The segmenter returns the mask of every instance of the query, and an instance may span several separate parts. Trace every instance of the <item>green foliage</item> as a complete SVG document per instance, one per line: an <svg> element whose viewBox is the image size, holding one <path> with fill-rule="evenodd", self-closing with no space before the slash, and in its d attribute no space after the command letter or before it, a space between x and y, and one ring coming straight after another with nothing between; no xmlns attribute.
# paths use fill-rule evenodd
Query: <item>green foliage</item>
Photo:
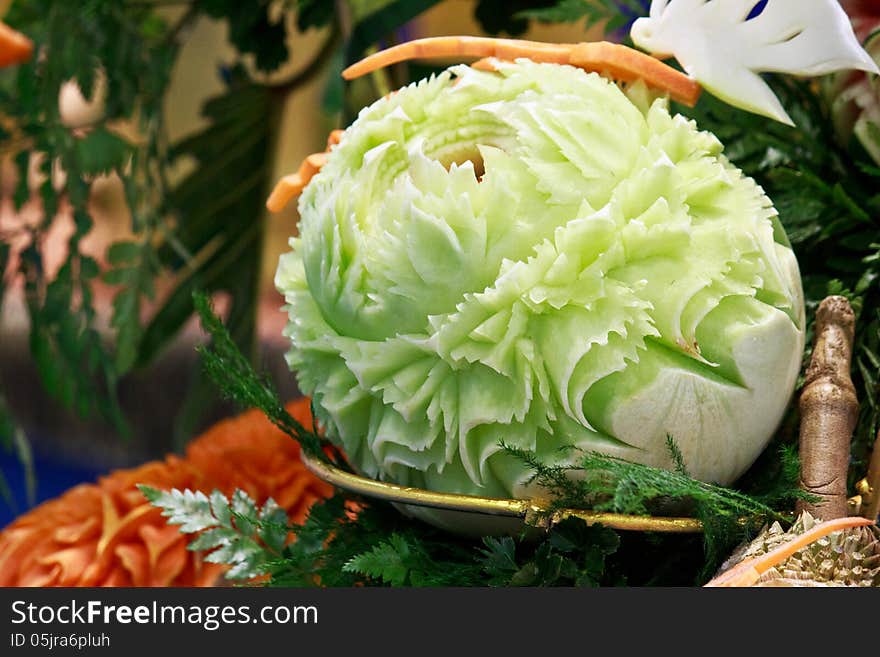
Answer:
<svg viewBox="0 0 880 657"><path fill-rule="evenodd" d="M440 0L391 0L382 4L379 8L360 16L349 37L345 49L347 62L351 63L359 59L368 48L387 37L397 29L423 12L437 4Z"/></svg>
<svg viewBox="0 0 880 657"><path fill-rule="evenodd" d="M521 35L528 29L529 21L533 14L539 14L543 11L552 11L554 5L552 1L535 2L528 0L479 0L474 10L474 16L480 24L484 31L494 36L504 33L512 37L517 37Z"/></svg>
<svg viewBox="0 0 880 657"><path fill-rule="evenodd" d="M353 520L344 494L314 506L305 524L295 529L298 539L271 569L273 586L302 586L319 582L328 586L374 585L413 586L563 586L692 584L705 581L736 544L751 536L764 521L785 517L767 503L769 496L744 493L695 481L683 474L643 466L600 455L584 454L579 467L589 468L584 484L572 482L563 470L537 464L536 479L559 497L558 506L583 506L589 500L591 508L622 513L644 513L675 508L679 512L689 509L703 521L707 533L703 536L658 535L638 532L617 532L570 517L544 531L531 530L519 536L484 537L477 541L454 536L405 517L388 504L369 500ZM799 495L789 480L784 497L778 495L772 499L786 504Z"/></svg>
<svg viewBox="0 0 880 657"><path fill-rule="evenodd" d="M206 371L225 396L233 400L243 408L260 408L277 427L299 442L306 452L315 455L322 455L323 444L317 435L304 427L288 413L268 377L258 375L246 357L240 352L229 332L214 312L207 296L203 293L197 293L194 297L195 306L201 320L203 329L213 338L210 347L199 347Z"/></svg>
<svg viewBox="0 0 880 657"><path fill-rule="evenodd" d="M104 273L104 282L121 287L113 302L114 309L111 324L117 331L115 359L116 368L120 372L127 372L136 361L142 334L139 316L142 296L151 299L156 296L153 281L158 271L158 263L150 244L134 242L118 242L111 245L107 252L107 260L112 268Z"/></svg>
<svg viewBox="0 0 880 657"><path fill-rule="evenodd" d="M332 3L325 0L291 0L295 6L297 27L302 33L311 28L321 28L331 23L334 16L335 8Z"/></svg>
<svg viewBox="0 0 880 657"><path fill-rule="evenodd" d="M406 517L389 504L373 501L365 504L359 499L357 515L353 513L350 499L340 494L313 506L303 525L294 528L296 539L270 568L271 586L354 586L589 586L619 583L619 576L606 570L606 561L618 548L620 540L614 531L600 526L588 526L579 519L568 519L543 533L473 539L454 536Z"/></svg>
<svg viewBox="0 0 880 657"><path fill-rule="evenodd" d="M77 168L87 175L94 175L107 174L119 171L132 155L132 144L103 127L97 127L81 138L75 141L73 156L76 160Z"/></svg>
<svg viewBox="0 0 880 657"><path fill-rule="evenodd" d="M365 505L363 500L354 500L361 508L354 514L351 499L339 494L312 506L309 515L302 525L294 528L296 539L270 569L271 586L349 586L358 585L437 586L476 586L484 583L475 542L461 540L406 517L389 504L378 502Z"/></svg>
<svg viewBox="0 0 880 657"><path fill-rule="evenodd" d="M799 487L800 463L797 445L785 443L778 439L767 448L748 472L737 481L738 489L747 493L769 507L776 509L790 509L799 498L811 502L812 496L803 493Z"/></svg>
<svg viewBox="0 0 880 657"><path fill-rule="evenodd" d="M674 465L674 471L679 474L686 477L688 476L687 468L681 451L674 439L671 435L667 434L666 444Z"/></svg>
<svg viewBox="0 0 880 657"><path fill-rule="evenodd" d="M144 366L152 361L193 315L192 293L197 290L228 293L231 304L228 323L235 342L253 360L256 356L256 313L264 229L263 206L270 180L273 144L281 102L269 87L253 83L240 67L231 71L228 91L205 102L202 113L210 122L205 128L175 144L170 153L172 163L182 159L195 160L197 166L169 191L165 200L168 210L177 220L175 233L159 247L156 257L163 268L175 274L174 286L159 309L149 321L138 344L137 363ZM196 431L212 400L211 396L205 394L207 382L197 375L190 382L189 397L199 403L184 403L176 424L177 435L185 439Z"/></svg>
<svg viewBox="0 0 880 657"><path fill-rule="evenodd" d="M270 21L269 11L271 2L267 0L244 2L237 0L198 0L196 6L214 19L227 19L229 27L229 38L240 53L253 55L258 69L265 72L272 72L288 60L288 52L286 41L287 36L284 18L276 22Z"/></svg>
<svg viewBox="0 0 880 657"><path fill-rule="evenodd" d="M598 526L589 526L581 520L570 518L555 526L536 547L510 536L482 538L483 547L474 546L459 553L461 561L438 562L432 555L432 543L416 536L395 533L371 549L353 557L345 563L342 570L364 576L366 583L379 583L392 586L471 585L510 586L594 586L599 584L604 574L606 557L617 550L620 540L615 532Z"/></svg>
<svg viewBox="0 0 880 657"><path fill-rule="evenodd" d="M138 486L152 505L162 509L162 515L167 518L169 524L179 525L182 533L200 533L188 546L189 550L206 552L205 561L231 566L225 574L227 579L249 580L265 573L269 566L283 551L289 529L285 512L270 497L260 508L243 490L236 490L230 499L216 490L208 496L199 491L162 491L146 486Z"/></svg>
<svg viewBox="0 0 880 657"><path fill-rule="evenodd" d="M488 584L494 586L597 586L605 581L606 558L616 552L620 544L618 533L598 525L591 526L576 518L568 518L552 528L536 548L531 551L528 544L508 536L484 538L482 568L488 578Z"/></svg>
<svg viewBox="0 0 880 657"><path fill-rule="evenodd" d="M525 463L534 472L532 480L548 490L554 499L553 509L568 508L584 508L625 514L644 515L659 511L658 502L669 507L674 501L678 507L704 506L707 513L737 522L741 517L754 517L760 520L781 520L783 516L760 499L730 488L714 485L691 478L685 473L677 447L673 452L678 454L676 470L668 470L631 462L604 454L573 449L575 465L548 466L530 452L505 445L504 450ZM804 494L793 487L789 492L789 501L802 498Z"/></svg>
<svg viewBox="0 0 880 657"><path fill-rule="evenodd" d="M78 243L85 231L78 229L69 241L70 255L51 281L46 281L38 245L32 244L21 253L21 271L25 277L25 294L31 322L30 348L45 387L66 407L74 409L81 415L99 414L112 422L121 433L128 432L115 396L115 388L118 376L112 357L107 351L95 324L96 313L93 304L92 281L99 274L95 260L78 252ZM77 210L75 216L82 219L82 225L90 225L88 218Z"/></svg>
<svg viewBox="0 0 880 657"><path fill-rule="evenodd" d="M604 23L605 32L612 32L621 28L634 18L645 14L645 6L638 0L557 0L549 6L525 9L516 14L521 20L534 19L544 22L555 23L570 23L584 20L584 26L585 30L596 24ZM533 5L537 3L522 3Z"/></svg>
<svg viewBox="0 0 880 657"><path fill-rule="evenodd" d="M13 137L26 148L15 155L19 178L14 201L19 208L29 197L27 168L32 156L38 156L44 181L37 187L43 218L34 228L21 229L18 238L26 243L19 255L18 275L23 277L31 326L30 347L46 388L60 402L84 415L99 414L125 432L125 423L115 398L115 387L124 366L110 353L98 331L92 288L100 272L96 261L79 250L80 241L91 231L92 221L88 204L91 182L97 174L115 173L125 180L131 199L141 203L152 180L140 164L137 151L150 146L152 133L146 131L146 147L136 147L110 129L112 120L133 118L136 112L149 116L160 101L171 60L164 40L165 29L146 8L96 0L79 3L55 3L42 0L15 3L5 19L35 40L35 52L50 52L51 56L37 57L4 74L0 90L0 112L14 127ZM64 125L58 104L59 91L68 80L75 79L86 98L93 96L99 76L107 87L104 116L88 128L75 132ZM75 228L69 239L66 259L52 279L47 275L43 240L53 227L62 196L71 206ZM52 163L59 163L65 174L63 183L53 178ZM124 315L116 313L113 326L122 327ZM146 224L136 212L134 207L135 221ZM144 288L136 286L135 297ZM121 294L131 293L126 285Z"/></svg>
<svg viewBox="0 0 880 657"><path fill-rule="evenodd" d="M356 573L393 586L419 586L425 582L424 574L427 563L425 554L400 534L392 534L389 539L380 543L371 550L351 558L343 567L343 571Z"/></svg>
<svg viewBox="0 0 880 657"><path fill-rule="evenodd" d="M675 467L673 471L642 465L599 453L575 450L574 466L548 466L526 451L504 445L506 452L526 463L533 472L533 480L548 491L553 501L550 509L578 508L634 515L694 515L704 524L705 560L701 573L706 574L716 567L735 545L766 522L777 520L785 521L794 500L811 498L798 488L798 463L789 451L785 456L785 467L772 482L772 490L748 494L739 490L706 483L688 476L680 451L670 436L668 444Z"/></svg>
<svg viewBox="0 0 880 657"><path fill-rule="evenodd" d="M302 525L293 527L296 539L270 567L268 586L286 587L409 586L542 586L693 585L697 580L696 570L702 563L701 537L684 535L665 536L632 532L618 532L571 517L547 530L525 529L521 535L469 538L450 534L405 516L390 504L374 500L368 501L339 494L314 504Z"/></svg>

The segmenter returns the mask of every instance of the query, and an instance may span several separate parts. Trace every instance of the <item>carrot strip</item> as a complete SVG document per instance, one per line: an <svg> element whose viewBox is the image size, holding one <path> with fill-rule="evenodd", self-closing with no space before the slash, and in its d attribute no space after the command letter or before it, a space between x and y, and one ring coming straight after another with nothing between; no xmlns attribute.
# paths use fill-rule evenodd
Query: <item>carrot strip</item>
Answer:
<svg viewBox="0 0 880 657"><path fill-rule="evenodd" d="M698 99L701 91L699 83L686 75L655 58L640 51L618 44L606 42L577 43L572 52L570 63L583 69L602 73L606 71L614 78L627 82L643 79L649 86L668 92L671 98L693 108Z"/></svg>
<svg viewBox="0 0 880 657"><path fill-rule="evenodd" d="M273 213L281 211L293 198L299 195L312 178L326 163L327 155L332 147L340 142L345 130L335 129L329 133L325 152L311 154L304 159L296 173L283 177L273 189L266 203L267 209Z"/></svg>
<svg viewBox="0 0 880 657"><path fill-rule="evenodd" d="M470 67L478 70L490 72L495 72L499 69L497 65L499 61L496 57L485 57L472 63Z"/></svg>
<svg viewBox="0 0 880 657"><path fill-rule="evenodd" d="M459 36L446 36L419 39L403 43L375 53L348 67L341 73L345 79L354 79L375 70L403 61L420 58L457 57L483 57L494 56L504 60L522 57L534 58L540 53L545 57L540 61L556 61L556 63L567 63L572 44L554 44L508 39L498 39L487 37Z"/></svg>
<svg viewBox="0 0 880 657"><path fill-rule="evenodd" d="M327 152L322 153L314 153L306 157L296 173L283 177L273 189L266 203L267 210L274 213L281 211L293 198L299 195L312 178L326 162Z"/></svg>
<svg viewBox="0 0 880 657"><path fill-rule="evenodd" d="M27 60L31 57L33 49L33 43L28 37L14 30L0 21L0 67L3 67L23 62Z"/></svg>
<svg viewBox="0 0 880 657"><path fill-rule="evenodd" d="M541 62L573 65L592 72L606 73L625 82L643 78L648 85L669 93L672 98L690 106L695 104L700 92L700 85L691 78L651 56L628 47L607 42L599 42L572 44L557 44L508 39L496 39L487 37L452 36L426 38L407 42L373 54L348 67L342 74L345 79L353 79L377 69L406 60L420 58L459 57L496 58L510 61L522 57ZM488 63L481 60L480 67L485 68Z"/></svg>
<svg viewBox="0 0 880 657"><path fill-rule="evenodd" d="M334 129L329 133L327 143L327 151L329 151L332 146L338 144L341 140L344 130L340 129Z"/></svg>
<svg viewBox="0 0 880 657"><path fill-rule="evenodd" d="M734 587L751 586L768 570L819 539L830 534L844 529L870 525L874 524L872 520L860 517L845 517L822 522L788 542L764 555L747 560L735 566L707 583L705 587Z"/></svg>

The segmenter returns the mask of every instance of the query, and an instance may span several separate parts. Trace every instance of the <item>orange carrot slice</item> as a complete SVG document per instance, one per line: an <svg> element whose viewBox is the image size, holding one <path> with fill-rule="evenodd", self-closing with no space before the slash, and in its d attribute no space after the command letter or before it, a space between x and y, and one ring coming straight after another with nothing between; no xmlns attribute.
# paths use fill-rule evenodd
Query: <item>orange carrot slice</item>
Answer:
<svg viewBox="0 0 880 657"><path fill-rule="evenodd" d="M432 37L409 41L375 53L348 67L342 74L345 79L353 79L380 68L411 59L447 57L493 57L510 60L521 57L525 57L546 62L568 63L568 55L571 49L572 44L555 44L507 39L498 39L486 37L460 36Z"/></svg>
<svg viewBox="0 0 880 657"><path fill-rule="evenodd" d="M273 213L281 210L295 197L299 195L311 179L324 165L331 147L339 143L344 133L342 129L335 129L329 133L327 141L326 151L322 153L314 153L306 157L296 173L283 177L275 186L266 204L267 208Z"/></svg>
<svg viewBox="0 0 880 657"><path fill-rule="evenodd" d="M692 107L697 103L701 89L699 83L686 75L651 56L623 45L606 42L588 42L575 45L570 56L570 64L584 69L601 73L607 72L611 77L627 82L643 79L647 85L669 93L671 98L685 105Z"/></svg>
<svg viewBox="0 0 880 657"><path fill-rule="evenodd" d="M624 81L642 79L650 86L668 93L674 99L692 107L699 97L700 87L696 81L649 55L622 45L605 42L570 44L558 44L508 39L497 39L486 37L450 36L425 38L404 43L371 55L345 69L342 74L345 79L352 79L386 66L406 60L421 58L456 57L495 58L505 60L524 58L547 63L570 64L592 72L605 73ZM481 62L482 67L487 67L487 62Z"/></svg>
<svg viewBox="0 0 880 657"><path fill-rule="evenodd" d="M494 57L484 57L472 63L470 67L478 70L490 72L494 72L498 70L498 66L497 65L500 60Z"/></svg>
<svg viewBox="0 0 880 657"><path fill-rule="evenodd" d="M327 153L313 153L305 158L296 173L284 177L276 184L267 201L266 206L270 212L279 212L295 197L299 195L315 174L319 171L326 161Z"/></svg>
<svg viewBox="0 0 880 657"><path fill-rule="evenodd" d="M14 30L0 21L0 67L3 67L23 62L27 60L31 57L33 49L33 43L28 37Z"/></svg>
<svg viewBox="0 0 880 657"><path fill-rule="evenodd" d="M334 145L339 143L345 130L339 129L334 129L329 133L327 141L327 151Z"/></svg>

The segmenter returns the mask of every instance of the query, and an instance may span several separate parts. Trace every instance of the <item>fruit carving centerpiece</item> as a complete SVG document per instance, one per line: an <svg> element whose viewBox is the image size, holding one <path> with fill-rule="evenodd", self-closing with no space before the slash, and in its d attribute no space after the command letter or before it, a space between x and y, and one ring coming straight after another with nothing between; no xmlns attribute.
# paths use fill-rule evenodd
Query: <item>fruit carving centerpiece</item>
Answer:
<svg viewBox="0 0 880 657"><path fill-rule="evenodd" d="M494 56L473 66L459 65L397 91L365 108L346 131L332 135L328 153L309 157L298 174L281 182L269 203L275 209L299 191L300 232L279 264L275 282L287 301L288 360L327 434L364 476L431 490L504 498L540 494L529 485L531 470L504 447L528 451L545 463L568 463L579 450L598 451L648 465L673 467L667 437L673 437L691 476L722 484L732 483L764 449L787 407L799 371L804 344L804 308L797 263L769 197L725 158L720 140L669 109L667 94L692 104L700 88L692 79L637 51L609 43L565 45L450 37L410 43L377 55L346 72L351 76L393 61L427 55ZM667 46L686 0L654 3L650 17L633 31ZM739 86L720 94L759 112L767 100ZM770 29L779 17L768 13L740 24ZM706 4L692 19L707 21L706 13L719 2ZM849 65L867 66L856 52Z"/></svg>

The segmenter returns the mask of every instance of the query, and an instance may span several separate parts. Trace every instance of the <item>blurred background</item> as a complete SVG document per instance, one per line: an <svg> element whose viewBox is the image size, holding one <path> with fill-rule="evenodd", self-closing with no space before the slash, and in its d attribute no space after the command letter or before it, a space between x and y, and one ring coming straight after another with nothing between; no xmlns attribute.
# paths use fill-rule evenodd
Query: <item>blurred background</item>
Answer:
<svg viewBox="0 0 880 657"><path fill-rule="evenodd" d="M32 60L0 71L0 269L0 485L0 527L34 504L102 474L176 452L214 420L234 412L202 373L194 347L205 339L193 313L191 295L197 288L209 291L239 345L276 384L285 400L299 395L284 360L282 301L272 283L277 260L297 226L295 202L278 215L266 216L264 200L277 179L296 170L306 154L324 150L329 130L348 125L359 109L394 88L441 68L444 62L406 63L365 79L343 84L340 69L376 48L423 36L469 34L570 42L598 39L611 16L616 29L643 9L645 2L544 2L385 0L192 1L49 2L45 0L2 0L0 18L36 43Z"/></svg>

